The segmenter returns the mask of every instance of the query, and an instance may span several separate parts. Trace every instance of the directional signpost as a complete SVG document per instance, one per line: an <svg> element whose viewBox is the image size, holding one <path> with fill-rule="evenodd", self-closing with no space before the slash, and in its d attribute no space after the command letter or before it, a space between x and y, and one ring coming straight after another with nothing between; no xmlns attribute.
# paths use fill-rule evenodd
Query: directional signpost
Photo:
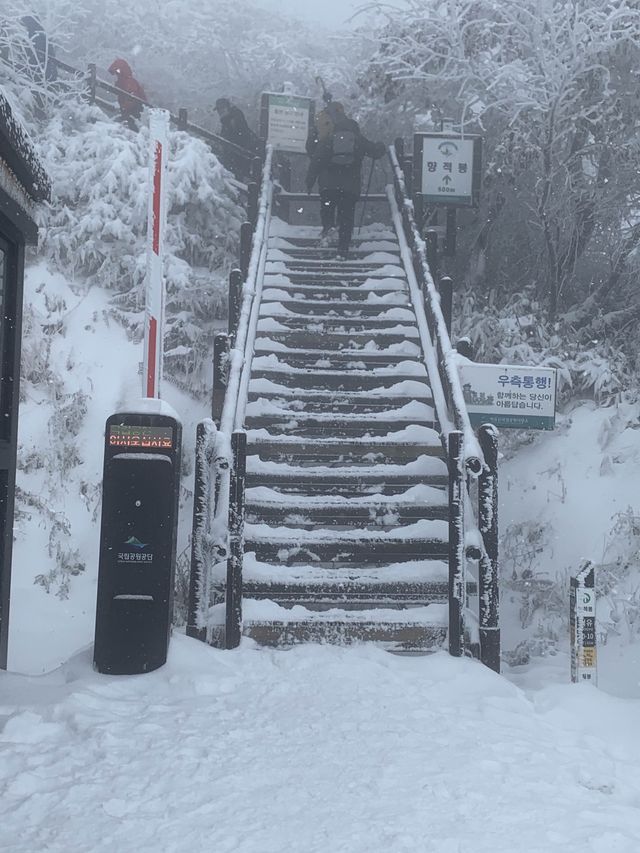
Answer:
<svg viewBox="0 0 640 853"><path fill-rule="evenodd" d="M261 136L277 151L292 153L306 153L306 142L314 120L314 100L307 97L285 93L263 93L261 108Z"/></svg>
<svg viewBox="0 0 640 853"><path fill-rule="evenodd" d="M473 135L463 136L446 133L431 133L419 132L414 135L414 178L413 187L421 192L424 204L441 204L457 206L476 206L479 199L481 176L482 137Z"/></svg>
<svg viewBox="0 0 640 853"><path fill-rule="evenodd" d="M587 682L597 684L596 614L596 599L594 566L588 561L576 576L571 578L570 595L571 664L571 679L573 683Z"/></svg>

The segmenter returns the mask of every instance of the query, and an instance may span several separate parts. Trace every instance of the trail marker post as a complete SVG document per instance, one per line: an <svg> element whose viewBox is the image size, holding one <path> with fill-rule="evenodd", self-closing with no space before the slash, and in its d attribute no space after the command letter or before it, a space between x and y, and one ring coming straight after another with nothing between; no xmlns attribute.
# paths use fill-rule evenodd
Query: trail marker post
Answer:
<svg viewBox="0 0 640 853"><path fill-rule="evenodd" d="M164 236L166 221L166 171L168 152L169 113L163 110L152 110L150 118L150 152L147 251L145 324L142 397L159 398L162 375L164 311L164 265L163 260Z"/></svg>
<svg viewBox="0 0 640 853"><path fill-rule="evenodd" d="M576 576L571 578L570 585L570 620L571 642L571 679L572 683L590 682L597 686L596 611L595 571L592 564L588 561Z"/></svg>

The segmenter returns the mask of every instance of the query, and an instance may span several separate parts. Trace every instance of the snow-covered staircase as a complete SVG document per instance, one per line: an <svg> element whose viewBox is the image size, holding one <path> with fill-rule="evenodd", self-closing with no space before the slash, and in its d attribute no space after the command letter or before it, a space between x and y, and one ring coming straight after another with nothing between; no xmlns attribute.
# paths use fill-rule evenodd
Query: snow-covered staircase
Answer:
<svg viewBox="0 0 640 853"><path fill-rule="evenodd" d="M434 408L396 235L383 226L363 228L354 241L350 262L335 261L335 248L318 249L318 228L292 227L272 219L245 421L247 433L245 553L243 575L243 631L262 642L288 644L297 640L332 640L375 639L402 648L432 648L445 640L448 590L448 478L441 440L434 424Z"/></svg>
<svg viewBox="0 0 640 853"><path fill-rule="evenodd" d="M497 450L495 430L482 427L477 438L469 424L444 315L394 152L390 152L396 192L387 191L391 225L367 225L355 234L349 261L335 259L336 247L321 247L318 227L291 225L272 215L275 193L269 146L258 200L241 232L240 269L230 273L230 333L218 335L214 360L214 417L198 427L188 635L231 649L246 635L264 644L285 646L307 641L331 642L374 641L397 651L447 649L455 656L469 652L499 670L497 571Z"/></svg>

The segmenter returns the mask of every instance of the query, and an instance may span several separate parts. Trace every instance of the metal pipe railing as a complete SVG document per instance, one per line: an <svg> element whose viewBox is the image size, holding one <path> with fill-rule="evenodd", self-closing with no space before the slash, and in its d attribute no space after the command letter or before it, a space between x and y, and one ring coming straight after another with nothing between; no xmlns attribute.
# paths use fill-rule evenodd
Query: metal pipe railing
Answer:
<svg viewBox="0 0 640 853"><path fill-rule="evenodd" d="M387 188L395 228L397 233L432 389L436 413L447 460L449 480L449 652L455 656L463 655L470 634L469 652L476 653L484 664L496 671L500 672L500 648L498 571L497 430L491 425L482 426L476 438L467 413L450 338L452 303L452 283L446 276L440 293L435 285L427 255L427 248L416 223L413 203L407 192L405 176L393 147L390 154L395 186ZM477 613L468 607L469 592L467 560L478 560L477 597ZM470 499L467 479L477 487L477 512Z"/></svg>
<svg viewBox="0 0 640 853"><path fill-rule="evenodd" d="M485 465L481 449L470 422L455 362L455 356L447 328L447 324L442 311L440 298L431 274L427 260L425 244L419 233L414 215L413 204L407 193L403 174L394 148L390 148L389 152L395 184L395 198L401 214L405 236L413 257L413 267L423 289L425 311L433 343L438 354L438 370L448 403L453 428L461 432L464 438L465 467L470 474L475 477L479 476ZM448 425L449 417L442 417L441 428L445 433L450 431Z"/></svg>

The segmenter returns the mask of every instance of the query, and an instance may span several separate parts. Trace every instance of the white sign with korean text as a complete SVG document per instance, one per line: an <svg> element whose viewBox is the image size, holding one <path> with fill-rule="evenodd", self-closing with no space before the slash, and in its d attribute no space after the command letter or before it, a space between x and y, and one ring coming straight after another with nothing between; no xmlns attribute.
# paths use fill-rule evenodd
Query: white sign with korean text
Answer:
<svg viewBox="0 0 640 853"><path fill-rule="evenodd" d="M426 201L433 202L444 201L471 204L473 196L474 139L465 139L460 137L432 136L425 136L422 145L422 182L421 191Z"/></svg>
<svg viewBox="0 0 640 853"><path fill-rule="evenodd" d="M273 146L274 150L295 153L304 153L310 127L311 99L298 96L282 94L267 94L268 102L268 112L267 141Z"/></svg>
<svg viewBox="0 0 640 853"><path fill-rule="evenodd" d="M464 398L471 422L475 426L490 422L497 427L552 430L555 425L556 395L556 370L551 368L482 364L467 362L458 365Z"/></svg>

